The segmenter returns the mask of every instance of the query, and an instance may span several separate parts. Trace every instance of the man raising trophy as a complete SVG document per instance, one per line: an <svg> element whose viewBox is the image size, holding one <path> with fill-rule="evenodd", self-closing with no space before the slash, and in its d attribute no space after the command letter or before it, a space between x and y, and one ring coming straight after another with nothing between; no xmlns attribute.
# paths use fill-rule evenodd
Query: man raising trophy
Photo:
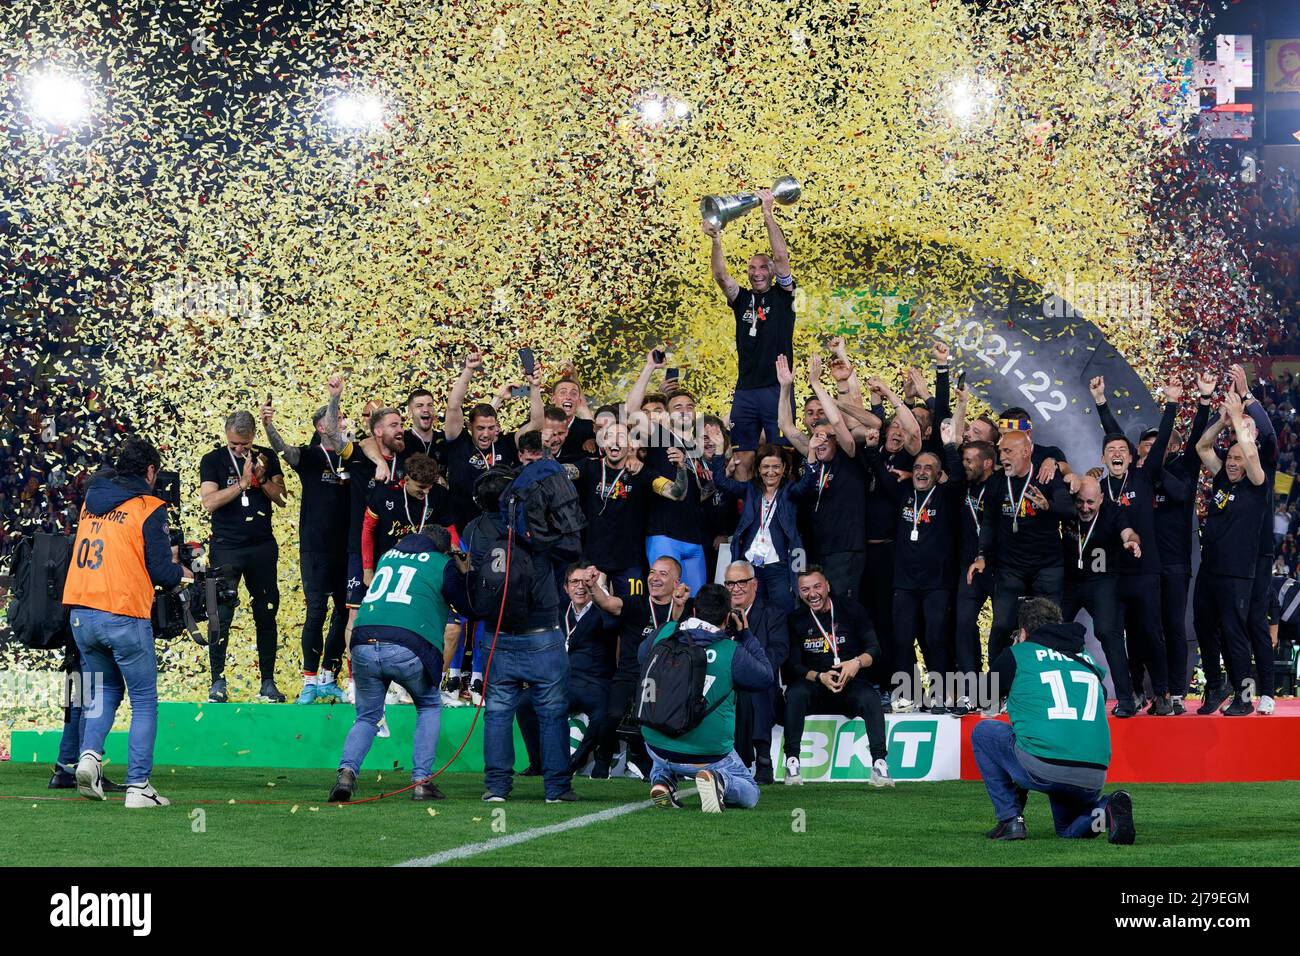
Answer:
<svg viewBox="0 0 1300 956"><path fill-rule="evenodd" d="M707 197L701 205L704 231L711 239L711 266L714 279L723 292L735 316L738 372L731 418L731 437L736 450L736 480L745 481L753 476L754 456L762 432L767 442L785 444L777 423L779 385L775 376L775 361L780 354L793 363L794 282L785 238L773 215L774 201L789 202L798 197L798 186L787 177L770 190L761 190L753 195L761 206L772 252L753 255L748 262L749 289L740 286L728 272L721 240L721 227L753 205L751 197Z"/></svg>

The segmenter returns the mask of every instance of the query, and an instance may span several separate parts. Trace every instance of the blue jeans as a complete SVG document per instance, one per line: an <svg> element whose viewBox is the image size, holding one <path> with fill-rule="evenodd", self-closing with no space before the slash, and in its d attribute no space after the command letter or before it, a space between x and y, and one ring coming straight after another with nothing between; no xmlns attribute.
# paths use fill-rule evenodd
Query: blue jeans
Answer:
<svg viewBox="0 0 1300 956"><path fill-rule="evenodd" d="M548 799L557 797L571 789L568 720L568 662L563 633L558 627L542 631L516 635L502 632L497 639L486 681L484 721L484 749L485 789L492 794L506 796L510 793L515 759L513 727L523 685L528 685L538 724L545 795ZM491 639L489 634L485 639L490 647Z"/></svg>
<svg viewBox="0 0 1300 956"><path fill-rule="evenodd" d="M1042 781L1034 777L1021 763L1014 752L1015 735L1009 723L986 718L973 729L971 740L974 755L999 822L1022 815L1028 791L1032 790L1048 794L1057 836L1069 838L1092 838L1105 831L1094 829L1094 810L1105 805L1099 791L1091 791L1068 785Z"/></svg>
<svg viewBox="0 0 1300 956"><path fill-rule="evenodd" d="M82 696L84 711L81 745L82 752L91 751L102 756L105 742L124 694L129 695L132 713L128 737L128 761L127 784L143 784L148 781L152 768L157 726L157 663L151 622L147 619L134 618L86 608L73 608L70 615L73 634L81 656ZM102 692L96 680L102 678Z"/></svg>
<svg viewBox="0 0 1300 956"><path fill-rule="evenodd" d="M385 697L390 684L394 682L407 690L416 708L416 721L413 744L412 781L427 780L432 774L440 728L441 699L437 677L428 674L419 658L407 648L388 642L354 642L350 648L352 676L355 693L356 720L345 741L339 767L358 772L371 746L384 710Z"/></svg>
<svg viewBox="0 0 1300 956"><path fill-rule="evenodd" d="M664 759L651 748L646 747L653 761L651 784L663 783L674 787L678 778L692 777L700 771L708 770L721 778L725 787L724 804L746 808L752 808L758 803L760 793L759 787L734 749L720 761L708 764L692 764L671 762Z"/></svg>
<svg viewBox="0 0 1300 956"><path fill-rule="evenodd" d="M702 545L690 543L662 535L648 536L646 544L648 564L653 565L654 561L663 556L670 556L677 560L682 567L681 580L688 585L692 596L708 582L707 562Z"/></svg>

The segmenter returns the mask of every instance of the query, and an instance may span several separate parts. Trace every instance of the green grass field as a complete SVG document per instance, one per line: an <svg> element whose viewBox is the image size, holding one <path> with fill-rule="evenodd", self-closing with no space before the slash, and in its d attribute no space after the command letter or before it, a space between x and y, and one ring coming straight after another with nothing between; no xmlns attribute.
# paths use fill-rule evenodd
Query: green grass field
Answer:
<svg viewBox="0 0 1300 956"><path fill-rule="evenodd" d="M449 865L643 865L647 864L948 866L1055 865L1247 865L1292 862L1300 839L1300 783L1132 786L1139 842L1133 847L1113 847L1102 841L1066 841L1055 838L1046 799L1032 795L1027 814L1029 841L995 845L982 837L992 820L982 784L969 782L900 784L894 791L833 784L765 788L758 809L704 816L695 797L685 797L685 810L644 809L450 861ZM73 866L260 865L389 865L569 821L646 800L648 788L631 780L574 781L583 802L556 806L543 804L539 779L519 778L507 804L483 804L479 775L443 775L444 802L414 803L404 796L350 807L323 804L334 775L325 771L158 767L154 785L174 803L163 810L128 811L118 802L92 803L66 791L47 791L48 767L0 763L0 864ZM374 795L404 785L400 775L366 773L359 782L359 797ZM287 801L268 804L229 804L233 801Z"/></svg>

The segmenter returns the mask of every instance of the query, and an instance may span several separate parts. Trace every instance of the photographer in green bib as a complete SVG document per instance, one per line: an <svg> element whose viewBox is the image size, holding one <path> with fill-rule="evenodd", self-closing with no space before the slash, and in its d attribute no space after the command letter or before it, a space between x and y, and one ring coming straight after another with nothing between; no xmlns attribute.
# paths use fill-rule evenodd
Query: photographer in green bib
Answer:
<svg viewBox="0 0 1300 956"><path fill-rule="evenodd" d="M468 563L463 553L451 551L451 538L447 530L434 524L421 533L408 534L380 558L356 617L350 647L353 684L356 689L356 720L345 741L336 780L328 798L330 802L349 801L355 792L357 774L371 746L384 711L385 696L391 683L397 683L409 693L416 708L412 769L412 800L442 799L444 795L431 780L440 727L442 657L444 630L451 608L462 614L470 612L465 580Z"/></svg>
<svg viewBox="0 0 1300 956"><path fill-rule="evenodd" d="M1060 608L1047 597L1023 598L1018 609L1019 630L1014 642L991 665L1000 692L1006 692L1006 709L1011 723L986 718L975 727L970 742L999 823L986 835L994 840L1019 840L1027 838L1024 811L1030 790L1048 794L1057 835L1066 838L1092 838L1105 831L1110 843L1129 844L1135 842L1131 796L1123 789L1102 796L1111 750L1103 683L1105 672L1084 650L1085 627L1076 623L1063 623Z"/></svg>

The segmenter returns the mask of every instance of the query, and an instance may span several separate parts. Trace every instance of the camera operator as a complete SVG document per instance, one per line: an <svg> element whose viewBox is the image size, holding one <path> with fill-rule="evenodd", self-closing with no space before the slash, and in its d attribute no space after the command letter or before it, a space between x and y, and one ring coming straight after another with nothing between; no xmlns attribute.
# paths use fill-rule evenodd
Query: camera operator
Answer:
<svg viewBox="0 0 1300 956"><path fill-rule="evenodd" d="M318 409L312 419L315 434L310 444L294 447L286 444L273 423L273 410L269 404L262 407L262 420L270 445L299 476L302 484L299 524L300 562L306 613L302 631L303 687L297 703L308 704L318 699L343 699L343 693L337 683L345 647L347 575L347 538L349 515L348 463L356 452L352 442L343 442L338 434L339 406L344 380L336 374L328 379L329 404ZM328 635L324 635L328 604L332 598Z"/></svg>
<svg viewBox="0 0 1300 956"><path fill-rule="evenodd" d="M276 623L279 600L277 573L278 551L271 524L272 502L284 506L285 491L279 459L273 450L254 445L255 421L249 411L232 412L225 422L226 443L203 456L200 463L202 505L212 518L211 566L222 568L232 589L237 589L241 578L248 590L255 624L261 683L258 700L284 703L285 699L273 681L278 638ZM224 673L229 632L236 604L223 602L219 610L220 635L209 647L212 678L208 701L222 704L229 699Z"/></svg>
<svg viewBox="0 0 1300 956"><path fill-rule="evenodd" d="M81 661L83 697L98 674L103 680L102 707L86 709L80 757L75 774L79 793L93 799L104 800L102 761L104 744L124 692L130 697L132 715L128 738L127 808L163 807L170 802L155 791L149 782L157 724L157 663L151 619L155 585L170 589L192 575L174 560L167 529L165 502L151 494L161 463L157 450L145 440L126 439L117 457L115 472L105 471L91 479L79 520L62 601L70 609L70 623Z"/></svg>

